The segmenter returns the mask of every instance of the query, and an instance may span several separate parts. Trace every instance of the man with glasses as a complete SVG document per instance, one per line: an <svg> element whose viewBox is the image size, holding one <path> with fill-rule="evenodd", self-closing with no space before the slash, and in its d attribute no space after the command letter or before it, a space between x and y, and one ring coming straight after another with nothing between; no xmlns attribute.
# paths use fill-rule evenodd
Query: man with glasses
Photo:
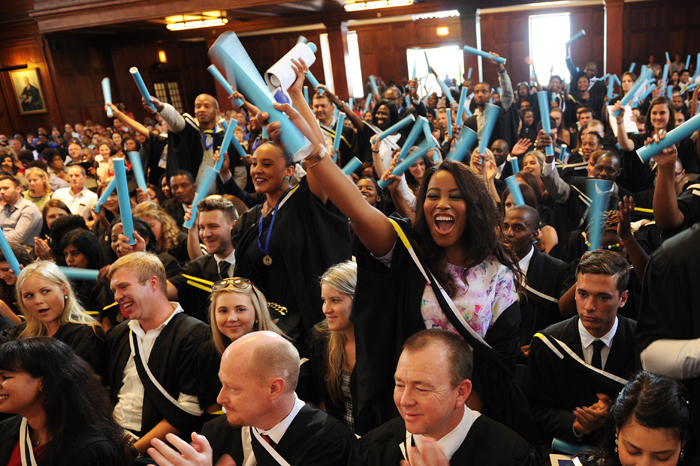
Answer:
<svg viewBox="0 0 700 466"><path fill-rule="evenodd" d="M234 249L232 244L231 233L238 217L236 209L230 201L222 198L204 198L197 206L199 212L193 226L189 231L188 240L188 247L190 255L200 253L200 238L206 249L208 254L199 256L185 265L183 273L173 278L168 284L168 297L173 300L178 300L188 314L206 322L208 313L208 300L212 284L218 280L232 276L235 263Z"/></svg>

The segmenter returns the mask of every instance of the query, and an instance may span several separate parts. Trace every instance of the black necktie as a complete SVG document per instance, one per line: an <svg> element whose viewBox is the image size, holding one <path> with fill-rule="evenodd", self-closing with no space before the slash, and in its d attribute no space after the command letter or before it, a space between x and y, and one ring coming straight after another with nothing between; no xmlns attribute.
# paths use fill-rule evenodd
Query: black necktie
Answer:
<svg viewBox="0 0 700 466"><path fill-rule="evenodd" d="M605 344L602 340L596 340L592 343L593 347L593 354L591 364L594 368L602 369L602 362L601 351Z"/></svg>
<svg viewBox="0 0 700 466"><path fill-rule="evenodd" d="M223 260L219 263L219 274L221 279L224 279L229 278L228 271L230 265L227 261Z"/></svg>

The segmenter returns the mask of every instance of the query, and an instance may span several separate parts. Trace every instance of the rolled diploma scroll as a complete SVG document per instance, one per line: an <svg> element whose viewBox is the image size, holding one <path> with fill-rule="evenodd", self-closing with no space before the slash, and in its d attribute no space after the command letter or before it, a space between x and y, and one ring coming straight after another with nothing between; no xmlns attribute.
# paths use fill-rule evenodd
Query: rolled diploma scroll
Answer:
<svg viewBox="0 0 700 466"><path fill-rule="evenodd" d="M366 99L364 110L364 114L365 113L369 110L369 106L370 106L373 94L371 93L369 93Z"/></svg>
<svg viewBox="0 0 700 466"><path fill-rule="evenodd" d="M607 89L607 97L609 101L610 99L611 101L613 92L614 86L614 78L615 77L611 76L608 78Z"/></svg>
<svg viewBox="0 0 700 466"><path fill-rule="evenodd" d="M303 135L285 115L274 107L274 100L270 92L235 33L228 32L221 35L212 46L209 51L210 56L216 61L225 64L225 69L230 70L239 90L256 106L262 111L269 114L268 122L279 122L281 126L281 139L286 151L290 154L295 154L308 143Z"/></svg>
<svg viewBox="0 0 700 466"><path fill-rule="evenodd" d="M582 29L577 33L568 41L564 44L568 46L569 45L583 36L586 35L585 30Z"/></svg>
<svg viewBox="0 0 700 466"><path fill-rule="evenodd" d="M700 128L700 114L691 118L684 123L667 133L664 139L658 142L653 142L636 150L638 155L644 162L646 162L653 156L659 153L670 146L679 142L685 138L690 136Z"/></svg>
<svg viewBox="0 0 700 466"><path fill-rule="evenodd" d="M112 104L111 90L110 83L110 78L106 77L102 79L101 83L105 104ZM107 117L113 117L113 113L111 107L108 106L106 111Z"/></svg>
<svg viewBox="0 0 700 466"><path fill-rule="evenodd" d="M297 76L292 66L292 59L298 60L302 59L309 68L315 61L315 55L310 44L302 43L298 43L264 73L264 78L266 83L271 90L278 88L285 90L289 88L296 80Z"/></svg>
<svg viewBox="0 0 700 466"><path fill-rule="evenodd" d="M470 67L468 71L467 79L471 79L472 73L472 67Z"/></svg>
<svg viewBox="0 0 700 466"><path fill-rule="evenodd" d="M401 162L396 165L392 171L392 175L400 176L404 173L415 163L421 158L425 156L428 151L433 148L429 141L423 141L420 145ZM377 183L382 189L386 189L393 180L381 180ZM423 126L420 121L415 124Z"/></svg>
<svg viewBox="0 0 700 466"><path fill-rule="evenodd" d="M685 69L689 69L691 59L691 55L689 54L687 57L686 62Z"/></svg>
<svg viewBox="0 0 700 466"><path fill-rule="evenodd" d="M498 63L505 64L507 59L502 57L497 57L491 54L475 48L465 45L463 48L464 52L469 53L483 57L492 59Z"/></svg>
<svg viewBox="0 0 700 466"><path fill-rule="evenodd" d="M455 120L455 124L458 126L463 126L463 112L468 91L468 87L462 87L460 94L460 98L459 100L457 112Z"/></svg>
<svg viewBox="0 0 700 466"><path fill-rule="evenodd" d="M664 65L664 66L662 78L662 86L665 87L667 82L668 74L669 70L669 66L668 64Z"/></svg>
<svg viewBox="0 0 700 466"><path fill-rule="evenodd" d="M589 251L598 250L601 245L602 232L598 220L604 208L604 202L606 198L605 193L611 188L611 182L607 180L589 179L586 182L586 188L588 196L591 200L591 204L588 216L588 223L594 227L590 230L589 240L590 244Z"/></svg>
<svg viewBox="0 0 700 466"><path fill-rule="evenodd" d="M460 134L452 151L448 154L447 158L462 162L477 140L478 136L476 132L466 126L461 129Z"/></svg>
<svg viewBox="0 0 700 466"><path fill-rule="evenodd" d="M516 157L515 157L510 160L513 174L515 174L519 173L520 169L519 168L518 158Z"/></svg>
<svg viewBox="0 0 700 466"><path fill-rule="evenodd" d="M190 209L191 213L190 219L184 222L183 226L188 229L192 228L197 215L198 210L197 206L200 201L206 197L214 183L218 173L214 167L207 166L209 167L205 167L205 171L200 183L198 186Z"/></svg>
<svg viewBox="0 0 700 466"><path fill-rule="evenodd" d="M99 212L102 205L106 202L107 198L111 195L114 190L116 186L116 177L113 177L110 181L100 197L95 208L95 212Z"/></svg>
<svg viewBox="0 0 700 466"><path fill-rule="evenodd" d="M513 198L513 201L516 207L525 204L523 196L517 180L515 175L506 178L505 182Z"/></svg>
<svg viewBox="0 0 700 466"><path fill-rule="evenodd" d="M150 101L151 97L137 67L131 67L129 70L142 96L147 104L156 112L156 106Z"/></svg>
<svg viewBox="0 0 700 466"><path fill-rule="evenodd" d="M142 168L140 153L136 151L129 151L127 154L131 163L133 172L137 183L137 186L147 194L147 187L144 174L143 167Z"/></svg>
<svg viewBox="0 0 700 466"><path fill-rule="evenodd" d="M375 96L379 96L378 88L377 87L376 83L376 79L374 75L370 75L369 78L371 83L372 89L373 92Z"/></svg>
<svg viewBox="0 0 700 466"><path fill-rule="evenodd" d="M307 103L308 105L309 101L309 95L308 86L303 86L303 91L305 100Z"/></svg>
<svg viewBox="0 0 700 466"><path fill-rule="evenodd" d="M489 141L497 122L500 111L500 107L486 103L484 114L484 123L479 136L479 144L478 146L479 154L483 154L488 146ZM546 90L545 93L545 101L546 99Z"/></svg>
<svg viewBox="0 0 700 466"><path fill-rule="evenodd" d="M343 128L346 116L345 113L340 113L338 116L336 125L334 138L333 145L333 152L332 157L334 162L336 162L337 157L336 153L339 149L342 137Z"/></svg>
<svg viewBox="0 0 700 466"><path fill-rule="evenodd" d="M362 164L362 163L357 157L353 157L346 165L342 170L344 174L349 176L350 175L356 171Z"/></svg>
<svg viewBox="0 0 700 466"><path fill-rule="evenodd" d="M630 67L628 71L630 73L632 73L633 72L636 65L637 64L633 62Z"/></svg>
<svg viewBox="0 0 700 466"><path fill-rule="evenodd" d="M126 243L131 245L135 244L135 240L132 214L127 181L126 176L126 170L124 158L112 158L113 162L116 182L116 187L118 195L121 221L123 229L123 234L130 240Z"/></svg>
<svg viewBox="0 0 700 466"><path fill-rule="evenodd" d="M551 126L549 116L549 109L547 101L547 96L546 91L541 91L537 93L539 108L541 117L542 128L548 136L551 136ZM553 146L549 145L551 146L545 147L545 152L547 156L553 156L554 154Z"/></svg>
<svg viewBox="0 0 700 466"><path fill-rule="evenodd" d="M648 77L651 73L651 69L647 67L630 89L620 101L621 105L624 106L630 103L630 101L634 96L639 88L646 83ZM616 117L619 112L613 112Z"/></svg>
<svg viewBox="0 0 700 466"><path fill-rule="evenodd" d="M76 280L89 280L96 281L99 274L99 270L78 268L73 268L69 267L59 266L59 268L69 279Z"/></svg>
<svg viewBox="0 0 700 466"><path fill-rule="evenodd" d="M19 263L9 243L6 238L1 228L0 231L0 248L6 260L14 272L15 276L19 276L21 271Z"/></svg>
<svg viewBox="0 0 700 466"><path fill-rule="evenodd" d="M454 99L449 89L446 84L443 80L438 79L438 83L442 91L450 102L450 104L454 104Z"/></svg>
<svg viewBox="0 0 700 466"><path fill-rule="evenodd" d="M447 130L449 138L452 139L452 124L451 109L446 109L447 126Z"/></svg>
<svg viewBox="0 0 700 466"><path fill-rule="evenodd" d="M415 115L411 114L407 117L403 118L386 130L380 133L376 136L378 139L380 141L390 135L394 134L409 124L416 122Z"/></svg>
<svg viewBox="0 0 700 466"><path fill-rule="evenodd" d="M415 142L418 136L423 130L423 121L427 121L423 116L419 116L406 139L403 146L400 151L398 158L399 162L403 161L406 156L408 152Z"/></svg>
<svg viewBox="0 0 700 466"><path fill-rule="evenodd" d="M236 125L235 121L232 118L232 124L228 126L225 132L224 137L219 150L219 159L214 166L216 171L220 173L224 160L224 153L227 152L233 136Z"/></svg>
<svg viewBox="0 0 700 466"><path fill-rule="evenodd" d="M224 76L223 76L215 65L210 65L207 69L212 75L219 83L224 89L228 96L233 94L233 89ZM240 106L244 106L244 101L238 97L235 102Z"/></svg>

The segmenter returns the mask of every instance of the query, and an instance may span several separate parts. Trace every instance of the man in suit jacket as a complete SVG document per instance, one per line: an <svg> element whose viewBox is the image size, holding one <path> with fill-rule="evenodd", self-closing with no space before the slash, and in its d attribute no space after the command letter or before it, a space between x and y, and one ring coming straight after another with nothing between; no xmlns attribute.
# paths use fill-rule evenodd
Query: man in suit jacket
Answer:
<svg viewBox="0 0 700 466"><path fill-rule="evenodd" d="M194 198L196 189L195 180L190 172L183 170L177 170L170 178L170 185L172 197L164 203L163 208L176 222L179 228L183 229L185 210L189 208Z"/></svg>
<svg viewBox="0 0 700 466"><path fill-rule="evenodd" d="M608 250L595 250L584 254L577 268L576 302L578 315L547 328L533 338L528 362L527 393L534 416L543 441L550 441L552 437L592 444L591 434L596 434L605 422L612 401L638 365L633 338L636 322L618 315L618 309L624 306L629 295L626 287L629 276L629 265L623 256Z"/></svg>
<svg viewBox="0 0 700 466"><path fill-rule="evenodd" d="M208 253L188 262L184 267L183 273L172 278L168 283L168 296L171 300L180 302L186 313L203 321L208 322L209 301L210 293L206 288L211 288L214 282L233 276L233 272L235 264L235 256L231 238L231 233L235 225L237 217L237 211L231 202L222 198L205 198L199 202L197 219L189 231L188 241L199 249L199 238L203 241Z"/></svg>
<svg viewBox="0 0 700 466"><path fill-rule="evenodd" d="M295 394L299 373L300 355L289 341L273 332L261 331L248 334L233 342L222 355L220 376L223 387L217 401L224 407L226 413L208 424L201 435L192 434L193 443L190 445L173 435L166 438L180 451L181 455L161 441L155 441L148 452L159 465L170 464L172 459L177 458L176 464L188 465L216 464L221 460L223 464L231 464L231 458L238 465L253 465L270 466L283 464L275 458L279 456L288 463L295 465L344 465L355 438L346 426L309 404L304 404Z"/></svg>
<svg viewBox="0 0 700 466"><path fill-rule="evenodd" d="M437 329L428 329L414 334L405 343L395 373L394 401L401 416L390 421L364 435L357 443L350 456L348 466L365 466L398 465L401 459L411 459L411 464L473 464L497 466L502 465L530 465L541 464L537 453L521 436L506 427L467 407L465 403L472 390L471 375L473 364L471 347L459 336L451 332Z"/></svg>
<svg viewBox="0 0 700 466"><path fill-rule="evenodd" d="M539 227L539 214L536 209L526 205L521 205L512 208L505 214L503 230L507 244L515 253L518 258L520 268L526 276L525 287L525 293L526 299L521 300L520 307L522 318L520 328L520 339L525 355L529 350L529 345L533 335L538 331L562 320L557 301L566 290L562 286L569 267L565 262L538 251L534 246L540 234Z"/></svg>

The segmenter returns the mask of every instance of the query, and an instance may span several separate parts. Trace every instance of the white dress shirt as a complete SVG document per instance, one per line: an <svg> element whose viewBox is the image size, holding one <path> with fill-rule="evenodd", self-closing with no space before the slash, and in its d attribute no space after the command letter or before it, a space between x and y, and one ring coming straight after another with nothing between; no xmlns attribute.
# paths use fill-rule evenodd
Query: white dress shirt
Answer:
<svg viewBox="0 0 700 466"><path fill-rule="evenodd" d="M590 334L584 327L580 319L578 320L578 329L581 341L583 351L584 359L587 364L591 364L594 349L592 343L598 339ZM615 321L611 330L598 340L604 341L605 346L601 350L601 365L604 370L606 363L613 341L614 336L618 327L618 318L615 316Z"/></svg>

